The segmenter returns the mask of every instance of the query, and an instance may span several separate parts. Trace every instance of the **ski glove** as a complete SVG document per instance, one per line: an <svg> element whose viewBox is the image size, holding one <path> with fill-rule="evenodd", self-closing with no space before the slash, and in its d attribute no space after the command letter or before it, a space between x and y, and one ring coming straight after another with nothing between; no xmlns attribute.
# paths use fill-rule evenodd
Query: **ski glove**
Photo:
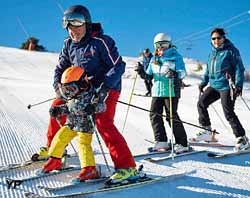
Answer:
<svg viewBox="0 0 250 198"><path fill-rule="evenodd" d="M105 103L106 99L108 96L109 88L107 87L102 83L99 88L96 89L96 92L92 102L92 104Z"/></svg>
<svg viewBox="0 0 250 198"><path fill-rule="evenodd" d="M96 111L96 106L93 104L89 104L85 107L84 111L89 115L93 115Z"/></svg>
<svg viewBox="0 0 250 198"><path fill-rule="evenodd" d="M199 83L199 87L198 87L200 92L203 93L204 92L204 88L207 86L201 83L200 85Z"/></svg>
<svg viewBox="0 0 250 198"><path fill-rule="evenodd" d="M242 87L236 86L235 91L235 96L237 97L242 95Z"/></svg>
<svg viewBox="0 0 250 198"><path fill-rule="evenodd" d="M55 118L62 114L62 110L61 107L55 106L56 107L52 107L49 109L49 113L51 117Z"/></svg>
<svg viewBox="0 0 250 198"><path fill-rule="evenodd" d="M166 74L166 77L169 78L173 78L177 77L177 72L173 71L174 70L169 69Z"/></svg>
<svg viewBox="0 0 250 198"><path fill-rule="evenodd" d="M140 75L143 71L144 73L144 70L143 66L139 61L135 67L135 71Z"/></svg>

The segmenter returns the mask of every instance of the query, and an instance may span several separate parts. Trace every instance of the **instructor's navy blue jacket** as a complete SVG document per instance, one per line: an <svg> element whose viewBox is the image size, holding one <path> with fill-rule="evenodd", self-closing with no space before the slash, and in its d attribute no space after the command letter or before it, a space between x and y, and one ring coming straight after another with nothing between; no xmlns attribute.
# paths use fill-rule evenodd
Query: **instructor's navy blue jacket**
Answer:
<svg viewBox="0 0 250 198"><path fill-rule="evenodd" d="M104 82L104 85L109 88L120 91L121 89L121 77L125 70L125 62L122 61L122 57L120 56L116 47L113 39L108 36L103 34L103 31L99 23L98 29L92 32L92 36L87 38L84 37L80 42L76 43L70 38L67 38L64 42L64 46L60 54L59 59L59 64L56 66L54 78L54 88L56 89L61 80L61 77L64 70L71 66L79 66L83 68L88 77L94 77L91 81L95 88L99 87L102 82Z"/></svg>

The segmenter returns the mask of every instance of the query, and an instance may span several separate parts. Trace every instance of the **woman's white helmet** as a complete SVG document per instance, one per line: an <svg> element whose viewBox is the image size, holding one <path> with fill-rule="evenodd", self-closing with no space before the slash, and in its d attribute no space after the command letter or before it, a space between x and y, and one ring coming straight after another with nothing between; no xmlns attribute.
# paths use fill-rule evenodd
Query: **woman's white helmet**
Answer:
<svg viewBox="0 0 250 198"><path fill-rule="evenodd" d="M158 33L154 38L154 43L165 41L170 42L171 44L172 39L171 38L168 34L162 33Z"/></svg>

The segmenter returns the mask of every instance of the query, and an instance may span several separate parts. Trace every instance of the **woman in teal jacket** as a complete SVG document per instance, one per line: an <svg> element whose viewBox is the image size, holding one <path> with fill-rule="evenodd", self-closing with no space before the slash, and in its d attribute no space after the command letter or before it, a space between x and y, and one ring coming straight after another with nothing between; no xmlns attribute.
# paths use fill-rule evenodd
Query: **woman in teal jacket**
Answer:
<svg viewBox="0 0 250 198"><path fill-rule="evenodd" d="M206 70L202 81L199 86L199 89L202 94L198 101L199 123L205 128L210 129L201 132L197 134L196 141L208 141L217 140L212 139L211 128L211 124L207 108L211 104L221 98L221 102L224 114L232 129L234 134L237 138L237 142L234 149L239 150L249 148L250 146L248 139L245 135L245 131L240 122L234 111L234 108L236 97L242 94L243 83L244 79L244 67L238 50L225 36L224 29L220 28L215 28L211 33L212 51L209 56ZM203 90L207 86L208 82L210 86Z"/></svg>
<svg viewBox="0 0 250 198"><path fill-rule="evenodd" d="M180 119L177 112L178 103L180 96L181 84L181 80L186 74L184 62L182 57L171 44L171 38L169 35L162 33L158 33L154 39L155 53L152 59L146 72L149 76L153 76L152 98L151 105L151 110L150 117L151 123L154 133L155 141L156 141L154 149L160 151L169 149L167 136L162 116L160 115L163 113L163 109L165 109L167 116L167 120L170 126L170 96L172 99L173 125L173 131L175 139L176 144L174 148L175 152L178 153L185 152L189 150L187 143L187 136L184 128L182 122L179 122ZM172 85L170 90L169 82L170 84L170 81Z"/></svg>

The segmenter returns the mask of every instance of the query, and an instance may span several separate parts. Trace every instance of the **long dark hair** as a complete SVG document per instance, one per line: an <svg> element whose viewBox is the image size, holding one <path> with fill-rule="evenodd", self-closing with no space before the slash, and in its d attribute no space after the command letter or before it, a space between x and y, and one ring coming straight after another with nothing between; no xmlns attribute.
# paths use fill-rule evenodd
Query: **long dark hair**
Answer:
<svg viewBox="0 0 250 198"><path fill-rule="evenodd" d="M217 33L221 36L225 37L225 33L226 34L224 29L222 28L216 28L212 30L210 35L211 37L213 33Z"/></svg>

